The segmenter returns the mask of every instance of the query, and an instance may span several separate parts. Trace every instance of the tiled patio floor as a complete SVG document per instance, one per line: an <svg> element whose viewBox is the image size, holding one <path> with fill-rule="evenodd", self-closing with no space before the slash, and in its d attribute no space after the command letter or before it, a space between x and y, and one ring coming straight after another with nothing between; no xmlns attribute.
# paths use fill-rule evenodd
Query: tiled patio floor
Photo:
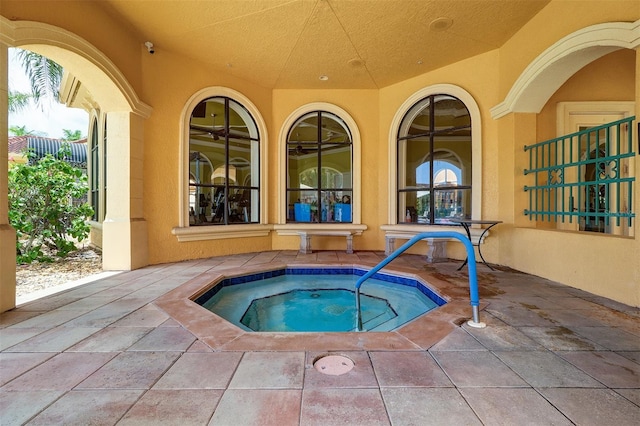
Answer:
<svg viewBox="0 0 640 426"><path fill-rule="evenodd" d="M350 255L332 251L303 255L290 251L237 255L156 266L114 275L27 303L0 316L0 425L28 424L32 425L145 424L192 425L447 425L499 424L508 425L640 425L640 310L533 276L502 268L493 272L483 265L478 266L484 330L465 325L455 301L394 333L333 333L290 338L281 334L234 333L232 328L216 322L211 328L180 311L179 287L204 273L215 275L225 271L252 270L264 264L352 264L372 266L384 257L380 252L360 252ZM403 255L389 266L405 272L415 272L458 303L468 294L466 273L455 271L460 262L429 264L417 255ZM333 351L352 358L356 367L343 376L326 376L312 368L315 357ZM464 314L472 315L466 299Z"/></svg>

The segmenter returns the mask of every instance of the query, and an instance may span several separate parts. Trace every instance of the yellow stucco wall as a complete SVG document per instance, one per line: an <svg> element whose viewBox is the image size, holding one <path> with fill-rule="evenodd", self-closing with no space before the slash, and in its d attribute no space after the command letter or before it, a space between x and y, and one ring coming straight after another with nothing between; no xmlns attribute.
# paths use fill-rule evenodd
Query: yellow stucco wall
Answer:
<svg viewBox="0 0 640 426"><path fill-rule="evenodd" d="M498 196L499 182L496 178L501 153L498 147L497 129L495 121L491 119L488 110L500 101L497 96L497 85L499 77L496 64L499 58L499 51L492 51L442 68L385 88L380 90L380 112L379 131L381 135L380 159L383 163L388 155L389 144L395 145L395 141L389 141L389 130L394 116L404 101L421 88L444 83L460 87L472 96L480 108L482 135L482 218L498 218ZM497 262L496 252L498 241L487 239L483 251L487 259ZM464 257L464 250L460 244L448 244L448 256L459 258ZM385 208L379 226L390 222ZM424 251L424 247L417 246L412 252ZM384 173L385 187L388 174ZM377 225L369 224L371 228Z"/></svg>
<svg viewBox="0 0 640 426"><path fill-rule="evenodd" d="M222 73L205 64L165 52L143 56L144 89L141 97L154 107L154 112L145 123L144 199L144 216L148 223L149 241L149 262L156 263L246 252L252 252L271 249L271 237L240 238L191 242L179 242L171 231L179 222L179 155L183 136L179 133L182 111L190 97L202 89L215 86L229 87L245 95L259 109L267 124L267 135L261 135L261 143L268 145L267 152L271 152L276 142L270 118L272 106L271 91Z"/></svg>
<svg viewBox="0 0 640 426"><path fill-rule="evenodd" d="M501 163L500 168L506 177L511 169L515 171L514 200L514 227L501 227L501 262L519 270L545 277L635 306L640 305L640 241L637 236L639 228L637 217L634 221L635 239L587 233L575 233L538 229L522 213L525 205L522 172L527 163L522 149L524 145L556 136L555 108L557 103L563 101L606 100L635 100L637 117L640 97L638 88L640 55L632 51L618 51L595 61L576 73L550 98L540 114L515 114L499 119L500 137L513 138L513 161ZM555 1L544 9L516 35L500 49L500 96L504 97L518 77L534 58L564 36L587 26L610 21L632 22L640 18L640 4L636 2L563 2ZM507 207L507 188L501 193L500 204ZM634 188L637 213L639 189L637 183ZM640 156L633 159L637 171Z"/></svg>
<svg viewBox="0 0 640 426"><path fill-rule="evenodd" d="M498 95L503 99L523 70L539 55L546 49L562 38L581 29L592 25L609 22L633 22L640 18L640 3L632 0L598 0L594 1L584 0L577 1L559 0L553 0L508 41L500 49L499 70L500 74L499 91Z"/></svg>
<svg viewBox="0 0 640 426"><path fill-rule="evenodd" d="M609 54L589 64L575 74L553 94L537 117L537 137L539 141L551 139L557 137L556 130L556 111L558 102L615 101L634 101L636 80L635 69L636 52L632 50L622 49Z"/></svg>
<svg viewBox="0 0 640 426"><path fill-rule="evenodd" d="M14 21L24 20L49 24L64 29L80 36L89 42L106 55L126 76L130 84L140 93L143 79L141 72L142 49L140 37L130 26L117 21L110 15L105 12L103 7L96 2L90 1L75 1L71 2L43 0L3 0L0 4L0 15Z"/></svg>
<svg viewBox="0 0 640 426"><path fill-rule="evenodd" d="M555 123L548 109L539 114L510 114L494 121L489 110L501 102L527 66L543 51L564 36L587 26L608 21L633 21L640 18L640 5L630 1L582 2L553 1L501 48L378 90L269 90L220 71L204 63L160 50L154 55L148 55L141 46L140 37L134 30L123 26L90 2L76 2L53 6L51 2L3 0L0 14L11 19L45 22L66 29L89 41L113 61L135 90L142 101L153 107L152 115L144 121L144 141L141 167L143 179L142 209L147 228L148 262L152 264L236 253L278 249L298 249L298 237L279 236L273 231L270 236L187 242L179 242L171 231L179 223L179 156L181 144L180 123L184 106L193 94L206 87L224 86L242 93L258 108L268 129L263 141L267 148L268 178L262 185L268 200L267 221L272 224L278 221L278 203L282 203L278 164L279 137L284 121L297 107L312 102L332 103L347 111L358 125L361 135L362 221L369 229L353 241L357 250L384 250L384 234L379 227L388 223L389 183L389 129L398 108L415 92L427 86L444 83L461 87L473 97L480 110L482 134L482 217L499 219L504 221L483 247L483 254L490 261L555 280L635 306L640 304L640 239L611 237L535 229L523 215L522 171L524 167L523 145L540 140L539 135L555 134ZM631 80L636 83L628 97L636 102L638 112L640 59L629 52L619 52L598 60L564 85L549 102L549 109L555 102L585 97L585 87L606 68L615 67L626 73L607 86L615 90L628 88ZM344 240L318 239L318 249L342 249ZM449 256L462 257L460 246L450 244ZM640 211L640 185L635 185L636 212ZM637 217L634 222L636 236L640 235ZM636 171L640 170L640 160L636 156ZM629 73L630 63L636 68Z"/></svg>

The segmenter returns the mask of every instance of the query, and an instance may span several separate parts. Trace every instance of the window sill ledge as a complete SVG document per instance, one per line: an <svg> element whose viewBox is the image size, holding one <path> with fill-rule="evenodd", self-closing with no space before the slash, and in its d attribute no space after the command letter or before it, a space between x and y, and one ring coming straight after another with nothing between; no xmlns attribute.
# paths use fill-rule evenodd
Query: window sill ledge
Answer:
<svg viewBox="0 0 640 426"><path fill-rule="evenodd" d="M273 225L257 224L249 225L229 225L178 227L173 228L171 232L176 236L179 242L199 241L206 240L229 239L236 238L259 237L268 236L273 229Z"/></svg>
<svg viewBox="0 0 640 426"><path fill-rule="evenodd" d="M379 229L385 231L385 235L394 235L399 237L403 236L412 237L419 233L428 232L440 232L444 231L451 232L456 232L466 236L466 234L463 227L459 225L430 225L426 224L422 225L403 225L397 224L395 225L381 225ZM471 240L474 245L478 245L480 243L479 239L483 231L482 228L474 227L470 228ZM483 240L492 232L488 231L484 236ZM446 241L459 242L455 239L448 239Z"/></svg>

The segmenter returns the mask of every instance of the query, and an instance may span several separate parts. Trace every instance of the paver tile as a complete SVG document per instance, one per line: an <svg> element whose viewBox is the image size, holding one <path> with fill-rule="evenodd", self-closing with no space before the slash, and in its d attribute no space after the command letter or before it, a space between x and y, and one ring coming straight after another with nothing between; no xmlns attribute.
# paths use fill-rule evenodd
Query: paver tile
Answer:
<svg viewBox="0 0 640 426"><path fill-rule="evenodd" d="M246 389L271 388L302 388L303 384L305 352L247 352L244 355L233 377L229 386L230 389L237 389L242 388Z"/></svg>
<svg viewBox="0 0 640 426"><path fill-rule="evenodd" d="M6 330L17 328L39 328L52 329L77 317L81 314L76 311L66 311L52 310L54 311L49 311L15 324L7 328Z"/></svg>
<svg viewBox="0 0 640 426"><path fill-rule="evenodd" d="M200 353L195 352L191 353L184 353L159 380L154 386L154 389L225 389L228 385L239 363L242 356L242 352L204 352Z"/></svg>
<svg viewBox="0 0 640 426"><path fill-rule="evenodd" d="M146 425L153 426L161 424L186 426L190 425L197 426L206 425L210 419L223 393L223 390L159 390L153 389L146 392L135 404L118 423L118 425ZM229 424L241 425L242 423L233 422Z"/></svg>
<svg viewBox="0 0 640 426"><path fill-rule="evenodd" d="M122 352L77 386L78 389L149 389L159 378L173 363L179 356L180 352Z"/></svg>
<svg viewBox="0 0 640 426"><path fill-rule="evenodd" d="M558 354L566 360L610 388L640 388L640 365L621 356L614 352L604 351L601 352L595 351L593 352L559 352Z"/></svg>
<svg viewBox="0 0 640 426"><path fill-rule="evenodd" d="M330 424L341 425L386 425L390 424L379 389L374 389L322 388L320 389L305 389L303 392L300 424L307 425L326 425Z"/></svg>
<svg viewBox="0 0 640 426"><path fill-rule="evenodd" d="M71 353L65 352L55 356L18 377L4 386L2 390L70 390L108 362L118 354L114 353Z"/></svg>
<svg viewBox="0 0 640 426"><path fill-rule="evenodd" d="M158 326L168 319L168 315L157 308L156 306L150 304L143 307L115 322L112 326L125 327L129 326L134 327L154 327Z"/></svg>
<svg viewBox="0 0 640 426"><path fill-rule="evenodd" d="M544 350L544 347L514 327L508 326L489 326L485 328L479 329L467 326L463 327L486 348L490 350L511 350L515 349L536 350Z"/></svg>
<svg viewBox="0 0 640 426"><path fill-rule="evenodd" d="M573 425L566 417L533 389L529 388L461 388L460 392L484 424L489 425L517 425L521 426L528 425L534 426L543 425Z"/></svg>
<svg viewBox="0 0 640 426"><path fill-rule="evenodd" d="M413 387L411 388L385 388L381 389L387 411L393 425L432 425L437 426L482 425L479 420L467 403L457 390L452 388L427 388Z"/></svg>
<svg viewBox="0 0 640 426"><path fill-rule="evenodd" d="M128 350L131 351L186 351L191 344L196 340L195 336L185 329L181 327L160 327L155 328L131 346Z"/></svg>
<svg viewBox="0 0 640 426"><path fill-rule="evenodd" d="M143 391L139 390L86 390L82 391L70 391L31 420L28 425L40 425L44 426L57 425L98 425L115 424L140 396ZM78 407L90 407L90 409L78 409Z"/></svg>
<svg viewBox="0 0 640 426"><path fill-rule="evenodd" d="M451 333L430 348L433 351L457 351L462 350L466 351L477 350L488 350L463 328L455 328Z"/></svg>
<svg viewBox="0 0 640 426"><path fill-rule="evenodd" d="M153 329L148 327L104 327L98 332L69 348L68 351L87 352L118 352L125 351Z"/></svg>
<svg viewBox="0 0 640 426"><path fill-rule="evenodd" d="M519 327L522 332L548 349L554 351L583 351L604 350L605 348L593 342L588 339L578 335L568 328L563 326L554 326L552 327Z"/></svg>
<svg viewBox="0 0 640 426"><path fill-rule="evenodd" d="M56 355L56 353L46 353L42 352L30 353L22 353L0 352L0 387L6 383L38 365Z"/></svg>
<svg viewBox="0 0 640 426"><path fill-rule="evenodd" d="M607 349L617 351L640 351L640 337L632 334L620 328L614 327L570 327L574 332ZM640 319L638 322L638 328L640 328Z"/></svg>
<svg viewBox="0 0 640 426"><path fill-rule="evenodd" d="M436 387L452 387L453 385L446 375L428 352L411 352L389 351L387 352L371 352L370 355L373 365L380 387L408 387L413 386Z"/></svg>
<svg viewBox="0 0 640 426"><path fill-rule="evenodd" d="M640 417L640 407L636 405L609 389L556 388L543 388L538 391L552 404L573 422L579 425L605 425L628 426L636 426Z"/></svg>
<svg viewBox="0 0 640 426"><path fill-rule="evenodd" d="M3 351L31 338L47 331L49 328L5 328L0 331L0 350Z"/></svg>
<svg viewBox="0 0 640 426"><path fill-rule="evenodd" d="M602 387L602 384L560 357L551 352L545 351L498 351L494 354L499 358L533 387Z"/></svg>
<svg viewBox="0 0 640 426"><path fill-rule="evenodd" d="M432 354L448 376L457 387L472 387L527 386L525 382L494 355L489 352L472 351L444 352L439 352L433 351Z"/></svg>
<svg viewBox="0 0 640 426"><path fill-rule="evenodd" d="M0 391L0 424L4 426L22 425L65 393L61 390L48 390L8 391L4 389Z"/></svg>
<svg viewBox="0 0 640 426"><path fill-rule="evenodd" d="M71 328L60 326L40 334L22 342L6 350L12 352L61 352L97 332L101 330L100 328L78 327Z"/></svg>
<svg viewBox="0 0 640 426"><path fill-rule="evenodd" d="M296 426L300 424L300 404L302 391L298 389L227 389L221 399L209 424L213 426L222 425L265 426Z"/></svg>

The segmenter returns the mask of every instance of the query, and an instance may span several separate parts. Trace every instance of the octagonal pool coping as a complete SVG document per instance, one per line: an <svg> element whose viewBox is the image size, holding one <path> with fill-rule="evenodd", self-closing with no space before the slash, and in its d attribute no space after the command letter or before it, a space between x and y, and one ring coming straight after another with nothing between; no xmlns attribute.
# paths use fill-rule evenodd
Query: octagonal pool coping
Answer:
<svg viewBox="0 0 640 426"><path fill-rule="evenodd" d="M350 268L366 270L370 269L375 265L335 263L327 263L310 265L277 263L273 262L267 265L254 265L202 273L173 290L160 297L153 303L209 347L218 351L248 351L337 350L425 350L438 342L471 316L468 287L463 288L427 272L418 272L391 265L384 268L381 272L411 279L415 279L444 299L447 303L434 309L393 331L385 332L251 332L243 330L196 303L195 300L222 280L249 275L266 273L283 269L321 269Z"/></svg>

